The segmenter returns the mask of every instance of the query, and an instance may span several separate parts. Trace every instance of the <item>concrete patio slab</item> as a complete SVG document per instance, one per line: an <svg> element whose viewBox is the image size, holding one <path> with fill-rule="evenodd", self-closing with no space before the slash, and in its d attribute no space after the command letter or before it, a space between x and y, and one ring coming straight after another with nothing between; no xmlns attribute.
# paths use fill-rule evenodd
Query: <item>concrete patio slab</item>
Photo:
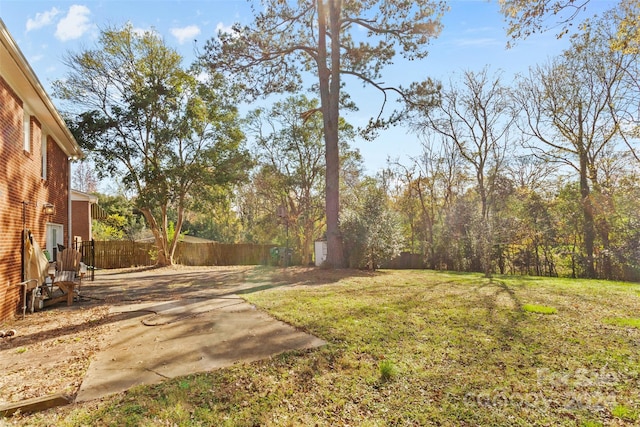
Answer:
<svg viewBox="0 0 640 427"><path fill-rule="evenodd" d="M207 371L239 363L260 360L289 350L313 348L327 344L322 340L300 331L261 312L235 294L227 295L116 306L112 308L114 313L125 313L127 317L112 328L106 340L110 345L98 353L90 365L75 400L79 402L101 398L108 395L124 391L136 385L157 383L169 378Z"/></svg>

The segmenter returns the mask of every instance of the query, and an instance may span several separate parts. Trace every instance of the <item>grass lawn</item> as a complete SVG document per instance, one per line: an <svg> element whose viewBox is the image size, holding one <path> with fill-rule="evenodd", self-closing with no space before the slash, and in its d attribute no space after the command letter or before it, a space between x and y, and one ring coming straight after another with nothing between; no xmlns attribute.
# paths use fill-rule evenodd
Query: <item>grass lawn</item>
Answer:
<svg viewBox="0 0 640 427"><path fill-rule="evenodd" d="M156 386L139 387L105 401L57 411L55 425L226 426L379 426L396 425L495 426L534 425L555 426L640 425L640 284L526 277L498 277L487 279L477 274L444 273L428 271L328 272L295 275L290 271L257 268L249 279L261 283L299 283L293 287L272 288L243 295L249 301L278 318L325 339L330 344L317 350L289 353L264 361L172 380ZM52 413L28 417L33 424L43 423Z"/></svg>

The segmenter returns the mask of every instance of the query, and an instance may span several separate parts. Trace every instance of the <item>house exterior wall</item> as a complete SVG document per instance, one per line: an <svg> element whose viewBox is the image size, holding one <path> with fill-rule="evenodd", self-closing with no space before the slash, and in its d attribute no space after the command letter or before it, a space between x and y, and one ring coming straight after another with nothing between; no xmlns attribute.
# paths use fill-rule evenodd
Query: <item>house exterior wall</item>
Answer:
<svg viewBox="0 0 640 427"><path fill-rule="evenodd" d="M90 228L91 222L90 202L86 201L73 200L72 203L72 239L79 235L83 241L87 241L91 240L91 232Z"/></svg>
<svg viewBox="0 0 640 427"><path fill-rule="evenodd" d="M0 17L0 160L0 224L3 228L0 239L0 322L16 313L20 304L20 288L16 285L22 281L22 240L23 230L30 230L35 240L42 249L46 247L47 230L57 237L61 235L69 242L70 192L70 159L82 158L82 151L13 38ZM47 214L42 210L47 202L55 206L55 214ZM42 166L46 158L46 167Z"/></svg>
<svg viewBox="0 0 640 427"><path fill-rule="evenodd" d="M5 165L0 168L0 221L3 231L0 238L0 321L11 316L20 308L20 287L16 286L22 279L22 227L31 231L37 243L44 249L46 242L46 223L51 222L64 225L65 242L67 238L69 184L68 179L70 165L66 155L54 139L45 134L47 141L46 145L47 173L45 180L42 176L42 146L43 130L40 120L34 116L29 116L30 149L25 151L24 142L25 103L0 74L0 157ZM44 203L52 203L55 207L55 215L48 215L43 212Z"/></svg>

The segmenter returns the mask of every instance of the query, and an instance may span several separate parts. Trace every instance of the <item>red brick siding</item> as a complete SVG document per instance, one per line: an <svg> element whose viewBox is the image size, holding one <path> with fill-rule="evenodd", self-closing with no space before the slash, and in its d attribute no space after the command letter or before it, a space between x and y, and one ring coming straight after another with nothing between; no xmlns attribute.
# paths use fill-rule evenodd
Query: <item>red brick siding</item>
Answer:
<svg viewBox="0 0 640 427"><path fill-rule="evenodd" d="M64 244L68 245L68 228L69 208L68 204L69 196L69 170L70 164L65 153L59 147L51 137L48 137L47 148L48 152L47 157L47 179L46 183L48 196L47 201L55 206L55 214L48 219L48 222L64 225Z"/></svg>
<svg viewBox="0 0 640 427"><path fill-rule="evenodd" d="M36 117L31 117L31 152L25 152L23 148L23 102L0 75L0 157L5 165L0 168L0 222L3 232L0 236L0 301L0 321L13 315L19 308L20 295L19 288L14 285L21 281L21 258L23 215L25 228L30 229L39 245L44 248L46 243L46 222L52 222L63 224L66 238L68 211L68 172L69 164L66 157L54 140L48 137L47 149L48 179L42 181L41 156L41 143L42 131L40 123ZM56 205L56 214L51 218L43 213L43 205L46 201Z"/></svg>
<svg viewBox="0 0 640 427"><path fill-rule="evenodd" d="M0 224L5 232L0 240L0 257L3 261L0 265L0 319L4 319L15 312L18 302L18 293L16 288L12 288L10 284L19 282L21 273L20 264L20 235L16 236L16 230L21 230L21 199L15 190L15 186L10 187L11 182L16 180L21 181L20 174L16 174L14 167L16 160L22 157L22 143L23 103L0 75L0 158L6 159L5 167L0 167Z"/></svg>
<svg viewBox="0 0 640 427"><path fill-rule="evenodd" d="M72 239L76 236L80 236L83 242L90 240L89 230L90 220L90 203L86 201L72 201Z"/></svg>

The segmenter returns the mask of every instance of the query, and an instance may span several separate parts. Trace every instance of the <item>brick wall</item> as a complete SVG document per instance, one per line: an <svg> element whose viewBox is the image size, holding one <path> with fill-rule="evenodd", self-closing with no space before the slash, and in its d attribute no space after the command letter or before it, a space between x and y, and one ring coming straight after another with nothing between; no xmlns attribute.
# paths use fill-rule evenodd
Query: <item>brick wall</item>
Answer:
<svg viewBox="0 0 640 427"><path fill-rule="evenodd" d="M90 232L89 227L91 219L90 216L90 203L86 201L73 201L72 204L72 239L76 236L80 236L84 242L90 240Z"/></svg>
<svg viewBox="0 0 640 427"><path fill-rule="evenodd" d="M64 152L58 146L53 139L49 136L47 146L48 151L47 158L47 201L55 206L55 214L47 219L50 223L62 224L64 228L64 244L67 245L69 240L68 231L69 205L68 207L69 193L69 183L70 165Z"/></svg>
<svg viewBox="0 0 640 427"><path fill-rule="evenodd" d="M21 179L15 175L12 165L13 159L22 157L22 134L23 106L22 101L0 76L0 158L7 159L6 166L0 169L0 226L7 231L0 240L0 257L3 261L0 265L0 319L3 319L15 311L18 303L18 296L17 289L12 288L10 284L20 282L20 236L15 236L15 231L21 229L21 205L19 197L15 192L15 186L10 186L12 180ZM16 253L15 239L18 243L18 252Z"/></svg>
<svg viewBox="0 0 640 427"><path fill-rule="evenodd" d="M46 222L63 223L66 241L68 210L68 172L69 164L64 153L51 137L47 137L47 180L42 179L41 140L43 131L39 120L32 116L30 120L31 148L28 152L24 150L23 101L0 75L0 157L5 165L0 167L0 223L3 231L0 235L0 301L0 322L16 313L20 305L20 288L14 285L21 281L22 261L21 257L23 220L25 228L30 229L39 245L44 249L46 242ZM47 215L42 211L45 202L54 203L57 212L53 216Z"/></svg>

